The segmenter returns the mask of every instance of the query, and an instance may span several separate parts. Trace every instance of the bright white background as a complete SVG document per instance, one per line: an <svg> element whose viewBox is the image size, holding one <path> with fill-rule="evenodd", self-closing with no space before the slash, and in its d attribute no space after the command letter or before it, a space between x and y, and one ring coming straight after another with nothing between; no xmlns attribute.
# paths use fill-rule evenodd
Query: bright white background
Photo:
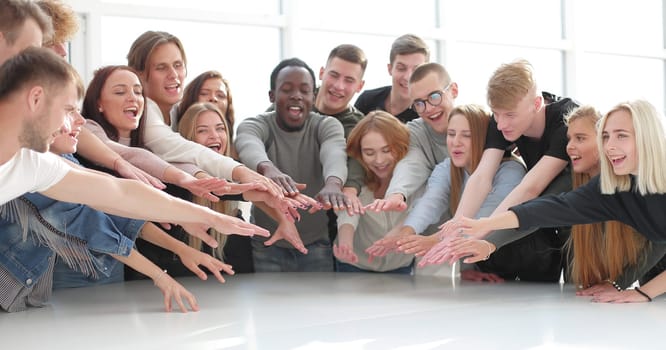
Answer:
<svg viewBox="0 0 666 350"><path fill-rule="evenodd" d="M485 103L485 88L488 77L502 63L523 57L534 64L541 89L574 98L597 107L603 112L621 100L645 97L663 111L665 107L664 0L625 1L621 0L376 0L240 0L65 0L83 17L83 29L72 45L72 61L88 81L96 67L109 64L125 64L127 51L136 37L147 30L163 30L178 36L183 43L188 57L188 77L192 78L205 70L216 69L231 81L238 120L264 111L268 103L269 74L282 57L301 57L317 72L333 47L343 43L355 44L364 50L370 60L365 79L367 89L391 84L386 66L391 42L400 35L411 32L425 38L432 50L432 60L444 64L461 88L457 103Z"/></svg>

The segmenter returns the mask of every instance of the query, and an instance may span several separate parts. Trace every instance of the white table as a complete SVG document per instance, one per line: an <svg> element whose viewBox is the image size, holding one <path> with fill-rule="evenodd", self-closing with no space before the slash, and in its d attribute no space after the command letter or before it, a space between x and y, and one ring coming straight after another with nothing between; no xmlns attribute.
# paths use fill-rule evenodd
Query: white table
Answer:
<svg viewBox="0 0 666 350"><path fill-rule="evenodd" d="M661 297L652 303L614 305L590 303L587 298L575 297L572 286L556 284L511 283L497 284L463 282L456 285L447 279L397 275L334 273L327 274L285 273L230 276L224 286L211 279L205 282L190 278L179 279L198 299L202 311L196 313L164 312L160 292L147 280L97 287L56 291L49 306L14 314L0 313L0 333L3 349L332 349L619 349L635 348L652 349L665 347L660 331L666 331L666 305Z"/></svg>

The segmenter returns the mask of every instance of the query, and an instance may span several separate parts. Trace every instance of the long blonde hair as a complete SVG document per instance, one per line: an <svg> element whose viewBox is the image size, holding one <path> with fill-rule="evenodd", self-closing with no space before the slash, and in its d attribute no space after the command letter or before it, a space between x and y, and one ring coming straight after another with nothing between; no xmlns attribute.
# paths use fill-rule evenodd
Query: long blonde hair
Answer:
<svg viewBox="0 0 666 350"><path fill-rule="evenodd" d="M600 120L597 139L599 150L604 151L602 133L610 114L623 110L630 114L635 132L636 148L638 159L638 173L636 177L636 189L641 195L666 193L666 177L664 173L663 163L666 158L666 143L662 121L662 117L653 105L644 100L635 100L618 104L613 108ZM602 194L611 194L617 191L629 191L631 187L631 175L616 175L607 157L601 157L601 174L600 178L601 190Z"/></svg>
<svg viewBox="0 0 666 350"><path fill-rule="evenodd" d="M636 266L639 262L642 253L649 243L645 238L630 227L617 221L609 221L602 223L573 225L570 239L567 241L568 253L571 260L570 275L571 281L579 288L585 288L602 282L606 280L616 280L628 266ZM576 121L586 121L594 125L600 120L600 115L595 108L588 106L582 106L572 111L565 119L567 124ZM573 188L579 187L590 181L590 175L586 173L573 173Z"/></svg>
<svg viewBox="0 0 666 350"><path fill-rule="evenodd" d="M194 103L186 110L179 122L179 133L188 140L193 142L198 118L203 112L210 111L217 113L224 124L227 135L226 147L224 154L230 156L230 140L229 136L230 130L223 113L214 104L207 102L201 103ZM217 202L212 202L204 198L197 196L193 196L192 202L212 209L216 211L227 215L236 216L239 211L235 202L221 200ZM227 236L211 228L208 233L219 242L218 247L213 251L213 255L219 258L223 258L223 248L226 242ZM201 251L202 243L201 239L188 234L189 238L188 245Z"/></svg>

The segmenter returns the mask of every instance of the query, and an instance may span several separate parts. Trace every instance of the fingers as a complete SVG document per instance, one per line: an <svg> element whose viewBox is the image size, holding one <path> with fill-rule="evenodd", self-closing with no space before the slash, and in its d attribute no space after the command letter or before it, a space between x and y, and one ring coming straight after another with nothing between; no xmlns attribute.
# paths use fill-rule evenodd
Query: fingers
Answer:
<svg viewBox="0 0 666 350"><path fill-rule="evenodd" d="M167 185L163 183L163 182L156 178L146 173L145 174L144 181L141 182L143 182L154 187L158 189L165 189Z"/></svg>
<svg viewBox="0 0 666 350"><path fill-rule="evenodd" d="M219 270L220 269L213 269L209 268L209 269L214 276L219 282L220 283L224 283L226 282ZM233 273L233 270L232 271Z"/></svg>
<svg viewBox="0 0 666 350"><path fill-rule="evenodd" d="M356 263L358 262L358 257L349 246L345 245L334 245L333 248L334 254L338 260L345 262Z"/></svg>
<svg viewBox="0 0 666 350"><path fill-rule="evenodd" d="M212 202L217 202L220 200L219 197L209 192L204 192L198 196L208 200Z"/></svg>
<svg viewBox="0 0 666 350"><path fill-rule="evenodd" d="M171 297L170 293L165 292L164 295L164 303L166 312L171 312L172 308L171 301Z"/></svg>
<svg viewBox="0 0 666 350"><path fill-rule="evenodd" d="M176 295L174 297L182 313L187 313L187 308L186 308L182 299L178 293L176 293Z"/></svg>
<svg viewBox="0 0 666 350"><path fill-rule="evenodd" d="M253 236L255 235L265 237L270 237L270 232L265 229L250 223L245 222L239 219L228 216L221 215L217 218L221 218L225 221L223 223L216 226L216 230L225 234L233 234L245 236ZM207 238L211 239L213 238L206 234Z"/></svg>
<svg viewBox="0 0 666 350"><path fill-rule="evenodd" d="M348 213L351 217L352 216L356 214L365 214L365 209L360 201L357 196L352 196L348 194L347 195L348 204L347 207Z"/></svg>
<svg viewBox="0 0 666 350"><path fill-rule="evenodd" d="M290 195L293 195L299 192L296 184L291 177L284 175L276 177L272 178L277 184L281 186L284 191Z"/></svg>
<svg viewBox="0 0 666 350"><path fill-rule="evenodd" d="M285 237L285 241L286 240L293 245L292 246L304 255L308 253L308 251L305 247L300 237L296 237L288 236L290 237Z"/></svg>
<svg viewBox="0 0 666 350"><path fill-rule="evenodd" d="M181 225L184 230L191 235L199 238L210 247L215 248L220 244L216 241L213 237L209 235L207 231L207 227L204 225L187 223ZM221 230L217 228L219 232L223 232L226 230Z"/></svg>
<svg viewBox="0 0 666 350"><path fill-rule="evenodd" d="M253 190L262 191L267 191L267 186L263 184L256 182L241 184L233 183L229 183L226 187L226 192L224 193L231 194L238 194Z"/></svg>
<svg viewBox="0 0 666 350"><path fill-rule="evenodd" d="M200 279L206 281L208 276L207 275L204 271L199 268L198 264L194 263L190 264L185 266L191 271ZM210 267L209 270L211 270Z"/></svg>
<svg viewBox="0 0 666 350"><path fill-rule="evenodd" d="M199 311L199 306L196 299L193 294L185 290L186 294L186 298L190 306L191 310L195 312Z"/></svg>
<svg viewBox="0 0 666 350"><path fill-rule="evenodd" d="M365 210L378 212L378 206L380 206L383 202L383 200L377 199L376 198L373 202L361 208L365 211Z"/></svg>
<svg viewBox="0 0 666 350"><path fill-rule="evenodd" d="M270 246L274 244L274 243L280 239L275 233L272 237L271 237L266 241L264 243L265 246Z"/></svg>

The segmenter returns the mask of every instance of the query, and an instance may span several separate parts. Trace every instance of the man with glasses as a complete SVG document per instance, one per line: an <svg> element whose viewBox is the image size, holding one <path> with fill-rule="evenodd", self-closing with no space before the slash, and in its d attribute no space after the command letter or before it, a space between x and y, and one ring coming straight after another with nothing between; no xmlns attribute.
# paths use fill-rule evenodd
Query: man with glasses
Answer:
<svg viewBox="0 0 666 350"><path fill-rule="evenodd" d="M415 69L409 81L409 95L413 102L410 108L421 117L407 123L410 133L410 148L407 155L397 164L391 181L386 193L385 199L376 202L366 210L384 211L408 209L404 199L416 193L423 192L428 178L437 164L441 162L448 157L446 142L449 115L454 106L454 100L458 95L458 84L452 81L450 75L443 66L437 63L425 63ZM385 238L377 242L367 250L369 255L382 256L397 248L397 241L401 238L399 225L388 233ZM424 231L426 235L434 233L437 229L437 225L433 225ZM444 222L451 217L445 212L439 222Z"/></svg>

